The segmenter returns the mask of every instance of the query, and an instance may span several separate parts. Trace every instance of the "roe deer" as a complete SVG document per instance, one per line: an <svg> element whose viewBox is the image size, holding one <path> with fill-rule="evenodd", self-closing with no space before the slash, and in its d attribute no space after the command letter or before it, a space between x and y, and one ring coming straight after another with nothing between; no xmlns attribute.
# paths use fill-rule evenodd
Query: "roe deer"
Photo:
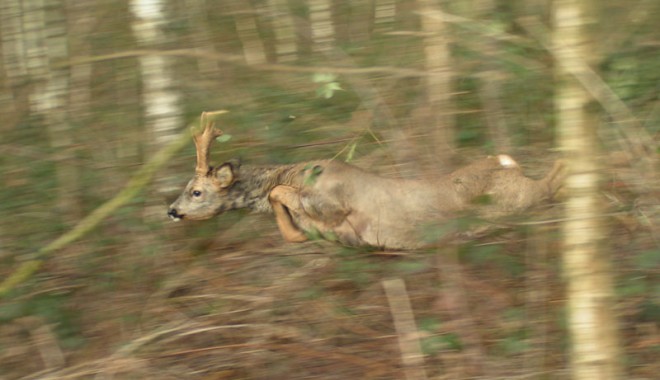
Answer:
<svg viewBox="0 0 660 380"><path fill-rule="evenodd" d="M558 162L545 177L537 181L524 176L518 164L509 155L482 158L449 174L426 180L415 180L382 177L345 163L329 160L320 160L287 165L261 166L244 165L231 161L216 167L209 166L209 149L214 139L223 133L202 115L203 131L193 136L197 151L196 174L179 197L169 208L168 214L172 220L198 220L207 219L229 210L248 208L258 212L273 212L279 229L285 240L292 242L303 242L313 235L351 246L369 246L391 249L416 249L430 244L424 237L424 231L427 226L446 224L465 210L475 210L480 216L488 218L514 214L552 197L562 184L561 166ZM488 197L488 204L477 204L473 201L481 197Z"/></svg>

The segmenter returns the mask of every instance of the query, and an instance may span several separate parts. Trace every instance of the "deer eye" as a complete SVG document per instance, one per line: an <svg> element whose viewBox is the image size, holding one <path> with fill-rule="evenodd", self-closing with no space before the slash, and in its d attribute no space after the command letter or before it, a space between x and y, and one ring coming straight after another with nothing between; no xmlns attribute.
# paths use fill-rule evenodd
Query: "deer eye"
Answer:
<svg viewBox="0 0 660 380"><path fill-rule="evenodd" d="M194 190L193 192L192 190L192 196L195 197L200 197L202 194L202 192L198 190Z"/></svg>

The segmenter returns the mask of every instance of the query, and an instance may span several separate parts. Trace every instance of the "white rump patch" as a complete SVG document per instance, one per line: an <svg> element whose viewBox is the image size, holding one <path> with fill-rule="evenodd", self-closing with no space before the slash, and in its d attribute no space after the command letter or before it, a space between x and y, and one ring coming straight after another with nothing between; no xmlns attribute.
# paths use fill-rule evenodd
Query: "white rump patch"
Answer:
<svg viewBox="0 0 660 380"><path fill-rule="evenodd" d="M502 154L497 156L498 159L501 165L506 168L515 168L519 167L518 163L512 158L508 155L507 155Z"/></svg>

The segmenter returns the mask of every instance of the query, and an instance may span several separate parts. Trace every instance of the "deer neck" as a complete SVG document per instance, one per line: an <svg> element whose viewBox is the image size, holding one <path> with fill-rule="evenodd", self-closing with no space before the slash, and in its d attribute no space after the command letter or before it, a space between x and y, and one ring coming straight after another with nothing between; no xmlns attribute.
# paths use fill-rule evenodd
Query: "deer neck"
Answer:
<svg viewBox="0 0 660 380"><path fill-rule="evenodd" d="M242 165L238 171L237 179L230 191L230 195L234 200L231 209L247 208L257 212L272 212L272 208L268 199L268 195L273 188L279 185L299 186L301 182L295 170L296 165L253 166L251 165Z"/></svg>

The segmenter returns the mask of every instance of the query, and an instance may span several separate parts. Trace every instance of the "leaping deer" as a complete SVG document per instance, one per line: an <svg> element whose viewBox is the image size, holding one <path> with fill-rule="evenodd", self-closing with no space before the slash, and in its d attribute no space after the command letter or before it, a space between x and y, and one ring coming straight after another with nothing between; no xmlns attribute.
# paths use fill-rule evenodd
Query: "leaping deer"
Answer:
<svg viewBox="0 0 660 380"><path fill-rule="evenodd" d="M507 155L490 156L476 161L449 174L432 179L403 179L382 177L348 164L332 160L320 160L287 165L259 166L244 165L231 161L214 167L209 164L210 147L215 139L223 133L209 119L212 113L202 113L203 131L193 134L197 155L195 174L176 201L169 207L168 216L174 220L204 220L231 210L246 208L259 212L273 212L279 229L287 242L302 242L312 235L351 246L370 246L388 249L416 249L430 244L423 236L425 227L449 222L463 211L476 209L481 216L496 217L517 213L552 197L562 184L561 166L558 162L543 179L534 180L525 176L517 162ZM476 205L474 200L480 197L489 197L489 203Z"/></svg>

